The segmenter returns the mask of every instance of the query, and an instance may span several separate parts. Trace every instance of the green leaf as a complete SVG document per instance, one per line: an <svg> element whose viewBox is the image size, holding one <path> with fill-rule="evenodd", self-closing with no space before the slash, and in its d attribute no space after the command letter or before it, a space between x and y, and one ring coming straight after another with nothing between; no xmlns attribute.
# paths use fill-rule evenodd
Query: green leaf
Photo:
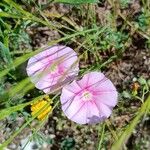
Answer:
<svg viewBox="0 0 150 150"><path fill-rule="evenodd" d="M7 64L7 65L11 65L12 63L12 59L10 53L9 48L5 46L1 41L0 44L0 52L1 56L3 59Z"/></svg>
<svg viewBox="0 0 150 150"><path fill-rule="evenodd" d="M131 99L131 96L129 92L125 91L123 91L122 96L125 98Z"/></svg>
<svg viewBox="0 0 150 150"><path fill-rule="evenodd" d="M91 3L95 3L99 1L96 0L55 0L54 2L64 3L73 4L80 4Z"/></svg>
<svg viewBox="0 0 150 150"><path fill-rule="evenodd" d="M141 76L138 80L141 85L146 85L146 80Z"/></svg>

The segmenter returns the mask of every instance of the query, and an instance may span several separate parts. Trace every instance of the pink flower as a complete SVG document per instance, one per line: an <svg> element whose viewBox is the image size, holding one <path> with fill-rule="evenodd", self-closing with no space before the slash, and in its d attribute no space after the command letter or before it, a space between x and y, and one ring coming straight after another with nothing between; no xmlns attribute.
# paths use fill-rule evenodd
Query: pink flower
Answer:
<svg viewBox="0 0 150 150"><path fill-rule="evenodd" d="M54 91L59 88L59 89L64 85L70 81L71 81L75 78L74 77L78 75L79 68L77 55L75 51L74 50L70 48L65 46L55 45L56 46L49 47L49 48L30 58L28 62L26 70L27 70L27 73L31 80L35 85L38 89L42 90L46 93L52 92L54 89Z"/></svg>
<svg viewBox="0 0 150 150"><path fill-rule="evenodd" d="M78 81L74 81L70 84L65 86L62 90L61 98L62 109L67 117L73 121L80 124L92 124L100 122L107 118L111 115L112 109L117 103L117 95L118 95L115 87L109 79L105 77L103 73L97 72L90 72L92 73L85 74L82 79Z"/></svg>

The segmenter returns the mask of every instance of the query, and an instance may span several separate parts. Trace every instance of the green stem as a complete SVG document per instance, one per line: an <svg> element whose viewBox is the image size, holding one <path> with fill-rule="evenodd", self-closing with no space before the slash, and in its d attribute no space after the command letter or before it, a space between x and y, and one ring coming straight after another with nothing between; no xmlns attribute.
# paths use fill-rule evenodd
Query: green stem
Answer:
<svg viewBox="0 0 150 150"><path fill-rule="evenodd" d="M101 134L101 135L98 146L98 150L101 150L103 140L104 140L105 127L105 123L103 123L102 129L102 133L98 133L100 134ZM101 124L100 123L100 125L101 125ZM101 130L100 129L100 131L101 131Z"/></svg>

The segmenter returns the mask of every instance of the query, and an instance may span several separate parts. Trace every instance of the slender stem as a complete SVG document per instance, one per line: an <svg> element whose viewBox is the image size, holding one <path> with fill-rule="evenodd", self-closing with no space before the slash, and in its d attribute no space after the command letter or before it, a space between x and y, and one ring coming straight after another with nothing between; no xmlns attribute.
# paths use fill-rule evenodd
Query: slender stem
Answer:
<svg viewBox="0 0 150 150"><path fill-rule="evenodd" d="M36 114L25 123L16 131L15 131L13 135L11 135L9 139L8 139L0 145L0 150L3 150L8 144L12 142L15 137L28 125L41 113L44 109L49 108L47 107L51 104L49 103L48 103L42 107ZM55 106L54 106L52 110L57 106L59 102L57 102ZM54 96L52 100L56 98L58 95L58 94Z"/></svg>
<svg viewBox="0 0 150 150"><path fill-rule="evenodd" d="M105 132L105 125L107 124L103 123L101 136L99 142L98 146L98 150L101 150L102 144L104 138ZM99 132L101 131L100 129ZM100 125L101 127L101 124ZM100 133L99 134L100 136Z"/></svg>

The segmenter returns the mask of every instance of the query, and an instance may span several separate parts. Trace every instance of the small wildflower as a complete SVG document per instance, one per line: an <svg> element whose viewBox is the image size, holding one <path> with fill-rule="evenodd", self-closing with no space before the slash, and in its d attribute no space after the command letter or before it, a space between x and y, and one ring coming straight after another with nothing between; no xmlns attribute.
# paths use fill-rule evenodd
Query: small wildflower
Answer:
<svg viewBox="0 0 150 150"><path fill-rule="evenodd" d="M139 83L138 82L134 82L136 83L133 83L132 88L132 92L133 96L136 96L138 92L138 90L140 87Z"/></svg>
<svg viewBox="0 0 150 150"><path fill-rule="evenodd" d="M77 54L74 50L69 47L59 45L55 45L55 46L50 47L47 49L30 58L28 62L26 70L27 70L27 73L31 80L35 85L38 89L42 90L46 93L56 91L62 87L64 85L69 82L74 80L75 76L77 76L78 75L79 67L78 61Z"/></svg>
<svg viewBox="0 0 150 150"><path fill-rule="evenodd" d="M50 104L52 104L52 100L48 97L50 96L45 96L43 99L31 105L31 115L33 116L37 113L42 109L44 110L36 117L40 120L43 120L48 114L50 111L51 113L52 107ZM43 109L45 106L46 108L46 104L47 106L49 102L49 106L47 108Z"/></svg>
<svg viewBox="0 0 150 150"><path fill-rule="evenodd" d="M82 79L78 81L74 81L70 84L66 85L62 90L62 93L60 98L62 106L62 109L67 117L73 121L80 124L94 124L102 121L110 116L113 108L117 104L117 100L118 94L115 87L111 81L107 78L105 77L103 73L97 72L90 72L92 73L85 74Z"/></svg>

